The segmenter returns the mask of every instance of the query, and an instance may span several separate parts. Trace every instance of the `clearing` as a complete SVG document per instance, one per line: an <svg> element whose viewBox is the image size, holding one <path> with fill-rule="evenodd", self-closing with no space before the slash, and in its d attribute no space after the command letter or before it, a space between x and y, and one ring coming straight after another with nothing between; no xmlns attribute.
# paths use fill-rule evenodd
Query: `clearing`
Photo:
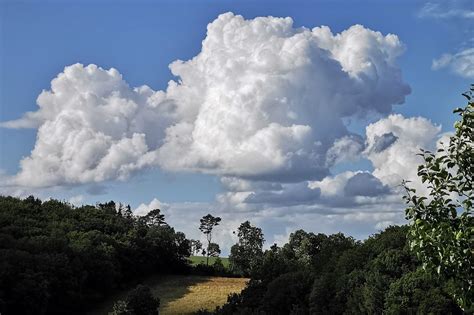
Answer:
<svg viewBox="0 0 474 315"><path fill-rule="evenodd" d="M166 275L151 278L143 283L151 288L154 295L159 297L161 301L160 311L160 315L175 314L192 314L200 309L214 310L218 306L225 304L228 295L232 293L239 293L245 286L249 279L243 278L233 278L202 276L188 275L189 276L175 275ZM113 297L102 304L95 311L88 313L91 315L108 314L112 309L114 304L117 300L124 299L128 292L123 292Z"/></svg>
<svg viewBox="0 0 474 315"><path fill-rule="evenodd" d="M206 257L204 256L193 256L189 257L189 261L190 260L192 265L197 265L200 263L206 264ZM223 264L223 266L227 268L229 265L229 259L225 257L219 257L221 260ZM213 265L217 258L218 257L209 257L209 265Z"/></svg>

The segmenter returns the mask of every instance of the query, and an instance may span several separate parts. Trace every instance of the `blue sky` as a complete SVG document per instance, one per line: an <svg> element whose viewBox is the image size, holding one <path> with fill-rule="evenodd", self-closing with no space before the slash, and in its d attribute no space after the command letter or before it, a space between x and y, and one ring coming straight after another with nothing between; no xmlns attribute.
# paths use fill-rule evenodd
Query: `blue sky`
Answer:
<svg viewBox="0 0 474 315"><path fill-rule="evenodd" d="M311 28L323 25L329 26L333 34L340 33L356 23L383 34L396 34L405 47L405 52L398 57L397 64L402 73L403 80L412 90L402 105L393 105L392 112L408 117L422 116L441 126L443 131L450 131L455 118L451 113L453 108L465 102L461 94L472 80L472 74L456 72L453 61L456 54L472 48L472 5L467 1L429 2L415 1L144 1L1 1L0 6L0 121L11 121L20 118L25 112L37 110L36 99L42 90L49 90L53 79L68 66L76 63L97 65L105 69L116 68L122 75L124 80L132 87L147 85L155 91L166 89L168 80L179 80L170 71L168 65L178 59L187 61L200 53L202 41L206 38L206 27L222 13L231 12L248 20L261 16L292 17L295 27ZM221 184L220 175L212 172L191 172L187 169L174 171L163 167L148 167L139 170L123 181L112 178L92 183L62 183L53 187L37 188L21 187L21 194L32 192L44 197L53 197L68 200L74 197L81 202L93 202L114 199L136 207L142 203L147 204L156 198L173 210L173 204L179 204L178 208L198 202L212 207L218 194L226 193L227 189ZM5 177L15 176L20 170L19 163L22 158L28 156L35 145L37 129L0 128L0 165ZM373 166L365 157L331 166L330 170L334 175L346 170L374 170ZM347 129L363 136L366 125L388 115L367 114L362 119L350 118ZM342 225L334 227L363 236L373 232L373 227ZM433 60L439 60L444 53L454 57L437 69L433 69ZM274 232L275 238L286 233L285 223L280 221L280 225ZM261 220L263 226L272 226L272 219ZM291 227L299 226L296 219L289 219Z"/></svg>

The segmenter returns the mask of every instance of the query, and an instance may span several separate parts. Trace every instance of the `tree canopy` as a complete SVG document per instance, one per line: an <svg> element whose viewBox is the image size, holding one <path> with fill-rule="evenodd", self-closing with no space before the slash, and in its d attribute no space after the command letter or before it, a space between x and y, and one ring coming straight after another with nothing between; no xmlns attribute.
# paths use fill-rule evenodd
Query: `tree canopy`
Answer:
<svg viewBox="0 0 474 315"><path fill-rule="evenodd" d="M274 245L263 253L262 261L260 267L252 273L248 286L239 294L231 295L224 306L216 310L213 314L384 314L408 314L412 313L433 314L461 314L462 312L449 294L448 284L444 283L421 268L421 263L410 250L407 241L408 226L397 227L393 226L380 233L372 236L362 243L340 233L331 235L309 233L301 230L291 234L288 242L281 247Z"/></svg>
<svg viewBox="0 0 474 315"><path fill-rule="evenodd" d="M183 233L175 231L172 227L162 224L162 219L145 222L127 211L128 207L123 211L112 202L90 206L75 207L65 202L54 200L44 201L31 197L22 200L17 198L0 196L0 314L60 314L83 313L86 307L102 299L113 291L141 277L154 273L180 272L187 269L187 258L190 254L190 244ZM160 213L156 210L153 215Z"/></svg>
<svg viewBox="0 0 474 315"><path fill-rule="evenodd" d="M251 225L249 221L244 221L239 227L237 233L238 239L238 243L232 246L229 258L232 268L237 272L247 276L251 274L254 269L260 264L263 253L262 249L264 241L263 233L261 229Z"/></svg>
<svg viewBox="0 0 474 315"><path fill-rule="evenodd" d="M215 217L210 214L206 214L208 215L204 216L200 219L200 223L199 230L203 233L205 234L208 243L206 249L205 248L206 260L206 265L209 265L209 256L211 256L211 253L215 254L216 252L216 248L213 244L211 248L212 240L212 234L214 227L219 225L221 218L219 217ZM219 252L220 254L220 249Z"/></svg>
<svg viewBox="0 0 474 315"><path fill-rule="evenodd" d="M423 150L421 154L424 160L423 164L418 167L418 175L428 188L428 195L422 195L415 190L406 185L407 194L405 198L409 206L406 210L406 215L410 222L410 243L411 247L422 261L425 268L452 282L452 292L458 302L464 309L473 311L474 295L473 291L474 271L474 220L472 213L474 198L473 190L474 178L474 109L473 96L474 88L471 86L471 90L463 95L467 98L468 104L463 108L458 108L453 112L459 114L460 118L455 124L455 134L434 153Z"/></svg>

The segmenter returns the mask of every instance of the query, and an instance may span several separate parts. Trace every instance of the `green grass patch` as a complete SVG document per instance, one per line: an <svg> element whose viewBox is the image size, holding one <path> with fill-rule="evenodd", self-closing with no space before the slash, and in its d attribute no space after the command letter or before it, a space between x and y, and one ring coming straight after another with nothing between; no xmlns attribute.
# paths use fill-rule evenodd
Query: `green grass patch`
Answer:
<svg viewBox="0 0 474 315"><path fill-rule="evenodd" d="M206 257L204 256L192 256L188 259L190 260L192 265L197 265L201 263L206 264ZM225 257L220 257L221 260L224 266L224 267L228 268L229 266L229 259ZM209 257L209 265L213 265L217 258L215 257Z"/></svg>

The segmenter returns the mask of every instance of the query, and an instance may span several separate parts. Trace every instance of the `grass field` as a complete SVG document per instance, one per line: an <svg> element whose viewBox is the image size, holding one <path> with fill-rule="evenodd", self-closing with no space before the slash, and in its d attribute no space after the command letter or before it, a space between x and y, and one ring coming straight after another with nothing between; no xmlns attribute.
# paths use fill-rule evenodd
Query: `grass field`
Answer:
<svg viewBox="0 0 474 315"><path fill-rule="evenodd" d="M159 297L161 301L160 311L160 315L175 314L192 314L200 309L214 310L218 306L223 305L227 300L227 296L231 293L238 293L244 288L248 279L240 278L230 278L218 277L198 276L190 275L190 276L168 275L151 278L143 283L150 287L154 295ZM91 315L108 314L112 309L114 303L118 300L125 299L127 292L123 292L107 301L97 309L89 314Z"/></svg>
<svg viewBox="0 0 474 315"><path fill-rule="evenodd" d="M199 265L197 264L202 263L206 264L206 257L204 256L192 256L188 259L190 259L192 265ZM229 259L224 257L220 257L221 260L225 268L229 266ZM211 265L215 262L216 258L217 257L209 257L209 265Z"/></svg>

